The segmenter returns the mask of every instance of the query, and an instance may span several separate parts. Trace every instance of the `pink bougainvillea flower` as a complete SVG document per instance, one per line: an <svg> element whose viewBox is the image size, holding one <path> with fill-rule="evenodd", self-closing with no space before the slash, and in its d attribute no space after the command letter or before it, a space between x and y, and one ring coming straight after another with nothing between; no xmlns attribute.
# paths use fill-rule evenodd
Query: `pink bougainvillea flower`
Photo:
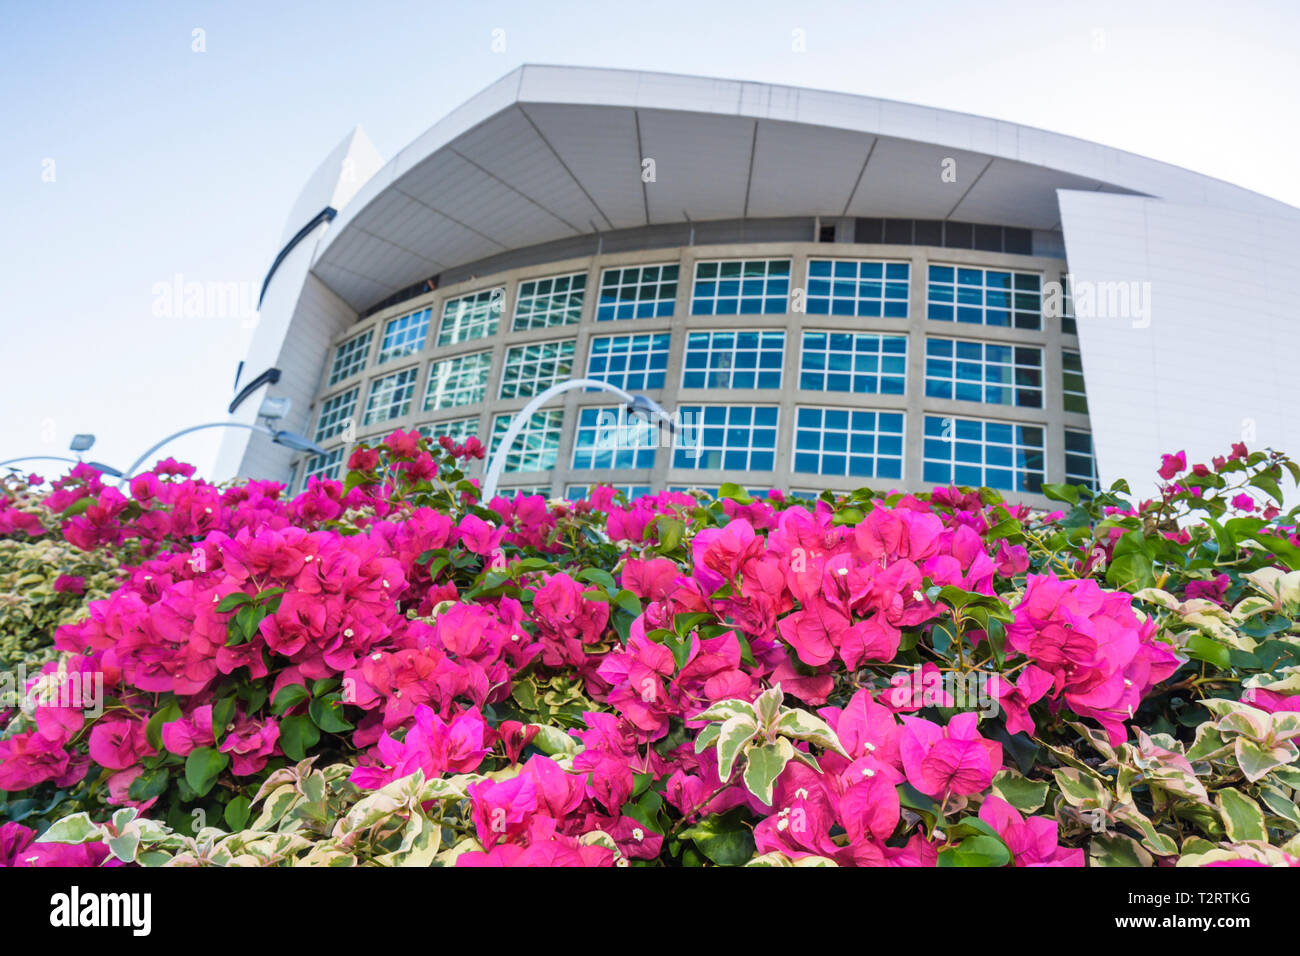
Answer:
<svg viewBox="0 0 1300 956"><path fill-rule="evenodd" d="M517 763L522 752L540 732L540 727L533 725L526 725L518 721L510 720L504 720L495 729L496 738L501 742L507 758L512 765Z"/></svg>
<svg viewBox="0 0 1300 956"><path fill-rule="evenodd" d="M1071 849L1058 845L1058 828L1055 820L1047 817L1034 817L1024 818L1016 808L995 795L990 795L982 802L978 817L997 831L1012 853L1014 865L1018 867L1081 867L1086 864L1083 849Z"/></svg>
<svg viewBox="0 0 1300 956"><path fill-rule="evenodd" d="M837 798L824 777L797 761L792 761L781 775L773 795L773 812L755 827L754 838L759 853L778 851L794 859L808 856L819 856L837 859L841 849L832 839L830 831L837 823Z"/></svg>
<svg viewBox="0 0 1300 956"><path fill-rule="evenodd" d="M1221 605L1225 604L1226 594L1231 581L1227 574L1219 573L1210 581L1193 580L1189 581L1185 589L1185 598L1189 600L1196 599L1205 599Z"/></svg>
<svg viewBox="0 0 1300 956"><path fill-rule="evenodd" d="M57 786L68 786L83 778L89 766L89 758L68 752L60 741L50 739L39 733L26 733L0 740L0 789L11 791L25 790L50 780Z"/></svg>
<svg viewBox="0 0 1300 956"><path fill-rule="evenodd" d="M977 730L978 715L972 712L955 715L945 728L924 719L906 716L902 718L904 726L900 740L900 753L908 781L920 792L932 797L941 798L949 794L963 796L979 794L990 787L993 778L1002 765L1002 749L1000 744L981 737Z"/></svg>
<svg viewBox="0 0 1300 956"><path fill-rule="evenodd" d="M258 773L264 768L269 758L279 751L277 744L280 734L278 722L273 719L258 720L240 715L227 730L218 750L231 754L231 772L237 776L246 776Z"/></svg>
<svg viewBox="0 0 1300 956"><path fill-rule="evenodd" d="M164 747L170 752L182 756L189 755L195 748L216 746L212 723L213 717L211 703L197 707L186 717L162 724L161 734Z"/></svg>
<svg viewBox="0 0 1300 956"><path fill-rule="evenodd" d="M0 867L97 867L104 863L110 852L109 847L104 842L92 842L77 844L46 842L36 842L36 832L20 824L11 822L0 825Z"/></svg>
<svg viewBox="0 0 1300 956"><path fill-rule="evenodd" d="M891 676L889 688L880 695L880 704L887 709L896 712L911 712L927 707L952 707L956 704L945 684L943 674L933 662L926 662L918 670L900 671Z"/></svg>
<svg viewBox="0 0 1300 956"><path fill-rule="evenodd" d="M94 762L107 769L120 770L130 767L143 757L157 753L147 741L145 721L121 717L110 717L98 721L91 730L89 737L89 755Z"/></svg>
<svg viewBox="0 0 1300 956"><path fill-rule="evenodd" d="M666 558L658 557L647 560L630 559L625 563L621 577L622 586L644 600L657 601L665 599L675 587L675 583L680 571L676 563Z"/></svg>
<svg viewBox="0 0 1300 956"><path fill-rule="evenodd" d="M507 532L503 527L494 528L482 519L472 514L462 517L456 529L459 543L472 553L485 557L489 556L499 549L502 540Z"/></svg>
<svg viewBox="0 0 1300 956"><path fill-rule="evenodd" d="M729 522L724 528L709 528L699 532L693 540L694 572L696 577L709 593L715 592L724 584L741 580L746 564L762 557L765 551L764 540L756 535L753 526L746 520L738 519Z"/></svg>
<svg viewBox="0 0 1300 956"><path fill-rule="evenodd" d="M996 560L997 573L1003 577L1010 578L1018 574L1024 573L1029 568L1029 561L1027 549L1020 545L1009 545L1005 539L999 539Z"/></svg>
<svg viewBox="0 0 1300 956"><path fill-rule="evenodd" d="M1260 688L1249 688L1242 694L1241 701L1270 713L1287 712L1300 712L1300 694L1286 695Z"/></svg>
<svg viewBox="0 0 1300 956"><path fill-rule="evenodd" d="M1162 464L1158 472L1159 476L1167 481L1186 470L1187 466L1185 451L1180 451L1173 455L1167 454L1162 454Z"/></svg>
<svg viewBox="0 0 1300 956"><path fill-rule="evenodd" d="M427 779L449 772L464 773L475 771L490 750L484 743L490 731L477 709L466 710L449 723L443 720L427 705L418 705L414 711L414 724L401 742L386 732L377 744L378 760L387 768L375 766L358 766L351 775L350 780L361 789L376 789L421 769Z"/></svg>
<svg viewBox="0 0 1300 956"><path fill-rule="evenodd" d="M1007 732L1013 734L1024 732L1032 735L1035 731L1035 725L1028 712L1028 706L1042 699L1053 686L1053 677L1049 672L1030 664L1022 670L1014 685L999 675L992 676L989 681L989 691L997 700L1004 713Z"/></svg>
<svg viewBox="0 0 1300 956"><path fill-rule="evenodd" d="M872 756L901 770L902 766L899 750L900 726L891 710L874 699L868 690L863 689L856 692L844 708L822 707L818 712L835 731L846 752L853 758ZM824 759L832 759L835 754L827 754Z"/></svg>
<svg viewBox="0 0 1300 956"><path fill-rule="evenodd" d="M539 796L537 783L530 774L521 773L515 777L502 781L484 781L471 785L467 792L472 804L472 817L480 844L489 849L501 841L510 841L525 832L534 813L538 807Z"/></svg>
<svg viewBox="0 0 1300 956"><path fill-rule="evenodd" d="M1036 666L1053 675L1053 698L1062 698L1076 714L1098 720L1116 745L1125 739L1124 721L1130 719L1147 691L1175 671L1182 661L1169 646L1153 640L1156 628L1155 620L1139 621L1132 608L1132 596L1123 592L1104 591L1092 579L1062 580L1050 575L1030 575L1024 596L1015 610L1015 619L1006 629L1008 646L1030 658Z"/></svg>
<svg viewBox="0 0 1300 956"><path fill-rule="evenodd" d="M583 844L576 838L563 835L553 835L547 839L535 841L525 847L507 843L499 843L486 852L467 852L457 857L456 866L461 867L608 867L614 865L615 852L608 847L597 844Z"/></svg>

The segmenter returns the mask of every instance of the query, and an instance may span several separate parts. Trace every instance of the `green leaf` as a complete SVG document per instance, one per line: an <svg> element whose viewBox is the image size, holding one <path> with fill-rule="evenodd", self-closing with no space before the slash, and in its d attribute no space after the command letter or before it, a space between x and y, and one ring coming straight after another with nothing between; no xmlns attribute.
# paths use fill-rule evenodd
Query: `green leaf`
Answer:
<svg viewBox="0 0 1300 956"><path fill-rule="evenodd" d="M898 787L900 805L918 813L922 818L928 828L933 828L939 816L939 806L933 798L919 792L909 783L905 782Z"/></svg>
<svg viewBox="0 0 1300 956"><path fill-rule="evenodd" d="M779 738L775 743L752 748L746 754L747 761L743 777L746 787L765 805L772 806L774 783L794 754L794 748L786 738Z"/></svg>
<svg viewBox="0 0 1300 956"><path fill-rule="evenodd" d="M215 783L219 774L229 763L229 755L219 751L212 747L201 747L194 750L187 756L185 764L185 780L200 798L207 794Z"/></svg>
<svg viewBox="0 0 1300 956"><path fill-rule="evenodd" d="M1093 865L1105 867L1151 867L1154 863L1153 856L1135 840L1123 834L1094 834L1089 842L1089 855Z"/></svg>
<svg viewBox="0 0 1300 956"><path fill-rule="evenodd" d="M311 697L308 690L303 684L287 684L276 694L272 703L271 712L273 716L280 716L290 709Z"/></svg>
<svg viewBox="0 0 1300 956"><path fill-rule="evenodd" d="M785 737L805 741L848 757L833 729L824 721L812 714L800 709L791 709L781 714L774 727L775 731Z"/></svg>
<svg viewBox="0 0 1300 956"><path fill-rule="evenodd" d="M1267 834L1262 811L1256 803L1240 791L1232 788L1226 788L1216 794L1219 809L1229 840L1236 843L1252 840L1267 842Z"/></svg>
<svg viewBox="0 0 1300 956"><path fill-rule="evenodd" d="M1024 814L1030 814L1042 807L1046 799L1050 786L1046 781L1032 781L1011 771L1003 770L995 776L992 787L995 794Z"/></svg>
<svg viewBox="0 0 1300 956"><path fill-rule="evenodd" d="M105 841L112 855L123 862L130 863L135 861L140 842L140 834L135 831L129 831L116 837L107 838Z"/></svg>
<svg viewBox="0 0 1300 956"><path fill-rule="evenodd" d="M1237 549L1235 537L1227 529L1212 518L1206 517L1204 521L1213 531L1220 560L1226 560L1235 556Z"/></svg>
<svg viewBox="0 0 1300 956"><path fill-rule="evenodd" d="M628 590L621 590L613 597L613 602L616 606L630 614L634 618L641 615L643 611L640 599L632 592Z"/></svg>
<svg viewBox="0 0 1300 956"><path fill-rule="evenodd" d="M577 739L559 728L542 724L530 724L529 727L537 727L538 731L533 741L533 745L545 754L552 756L560 754L575 754L580 748L580 744Z"/></svg>
<svg viewBox="0 0 1300 956"><path fill-rule="evenodd" d="M158 751L162 751L164 747L161 732L163 724L178 720L183 716L177 699L173 698L168 701L153 714L146 725L146 737L151 746Z"/></svg>
<svg viewBox="0 0 1300 956"><path fill-rule="evenodd" d="M1234 755L1242 772L1251 783L1257 782L1276 768L1287 765L1295 759L1295 750L1285 746L1269 748L1243 736L1239 736L1233 740Z"/></svg>
<svg viewBox="0 0 1300 956"><path fill-rule="evenodd" d="M1073 807L1087 809L1107 808L1110 802L1110 795L1098 780L1074 768L1057 768L1052 771L1063 798Z"/></svg>
<svg viewBox="0 0 1300 956"><path fill-rule="evenodd" d="M280 722L280 733L279 743L286 756L295 763L304 759L307 755L307 749L315 745L320 740L320 731L308 715L297 715L286 718Z"/></svg>
<svg viewBox="0 0 1300 956"><path fill-rule="evenodd" d="M964 839L955 846L946 846L938 852L938 865L942 867L1003 867L1012 861L1011 853L1002 840L997 837L981 833Z"/></svg>
<svg viewBox="0 0 1300 956"><path fill-rule="evenodd" d="M740 714L726 720L722 725L718 735L717 750L719 779L725 782L729 779L736 760L742 749L758 732L758 726L751 715Z"/></svg>
<svg viewBox="0 0 1300 956"><path fill-rule="evenodd" d="M631 817L640 823L646 828L662 835L665 830L659 819L659 812L665 803L661 794L654 790L646 790L637 800L625 803L620 811L625 815Z"/></svg>
<svg viewBox="0 0 1300 956"><path fill-rule="evenodd" d="M619 588L613 576L605 569L589 567L584 569L577 574L577 579L581 581L588 581L596 583L611 592L617 592Z"/></svg>
<svg viewBox="0 0 1300 956"><path fill-rule="evenodd" d="M227 728L232 723L237 703L235 696L226 696L214 702L212 713L212 726L214 737L219 744L227 733Z"/></svg>
<svg viewBox="0 0 1300 956"><path fill-rule="evenodd" d="M239 794L226 805L223 816L231 831L239 831L245 828L250 812L250 800L245 796Z"/></svg>
<svg viewBox="0 0 1300 956"><path fill-rule="evenodd" d="M675 551L681 544L684 537L686 526L682 520L674 518L667 518L662 516L655 520L655 526L659 539L658 549L660 553Z"/></svg>
<svg viewBox="0 0 1300 956"><path fill-rule="evenodd" d="M1229 670L1231 666L1230 654L1228 648L1224 647L1205 635L1197 633L1188 637L1185 646L1187 653L1192 658L1210 663L1223 670Z"/></svg>
<svg viewBox="0 0 1300 956"><path fill-rule="evenodd" d="M1260 788L1260 798L1272 813L1286 821L1296 828L1300 828L1300 808L1296 804L1294 799L1279 789L1267 785Z"/></svg>
<svg viewBox="0 0 1300 956"><path fill-rule="evenodd" d="M1266 473L1260 473L1251 477L1248 481L1249 484L1264 491L1268 494L1276 501L1279 506L1283 504L1283 495L1276 480Z"/></svg>
<svg viewBox="0 0 1300 956"><path fill-rule="evenodd" d="M242 605L246 605L252 603L252 597L241 591L231 593L222 599L217 606L218 613L227 613Z"/></svg>
<svg viewBox="0 0 1300 956"><path fill-rule="evenodd" d="M38 838L37 842L53 842L71 844L81 844L98 837L102 831L90 819L88 813L82 812L60 819L53 824Z"/></svg>
<svg viewBox="0 0 1300 956"><path fill-rule="evenodd" d="M1107 569L1106 580L1113 588L1131 592L1156 585L1152 559L1143 553L1130 553L1115 557Z"/></svg>
<svg viewBox="0 0 1300 956"><path fill-rule="evenodd" d="M354 729L354 725L342 718L338 711L336 703L326 699L313 699L309 705L309 713L312 720L322 731L333 733L342 733Z"/></svg>
<svg viewBox="0 0 1300 956"><path fill-rule="evenodd" d="M757 713L752 704L748 702L736 699L728 699L715 703L694 718L693 720L724 721L732 717L745 715L757 723Z"/></svg>
<svg viewBox="0 0 1300 956"><path fill-rule="evenodd" d="M1065 484L1043 484L1041 487L1043 495L1052 500L1062 501L1077 505L1080 499L1080 492L1077 486Z"/></svg>
<svg viewBox="0 0 1300 956"><path fill-rule="evenodd" d="M311 685L311 697L321 698L341 685L341 680L337 678L321 678L313 681Z"/></svg>
<svg viewBox="0 0 1300 956"><path fill-rule="evenodd" d="M85 513L91 505L95 503L97 499L94 495L87 495L74 501L66 508L61 513L60 517L65 519L77 516Z"/></svg>
<svg viewBox="0 0 1300 956"><path fill-rule="evenodd" d="M697 754L701 753L716 741L720 734L721 728L721 724L717 723L711 723L700 731L696 738L693 751Z"/></svg>
<svg viewBox="0 0 1300 956"><path fill-rule="evenodd" d="M752 504L755 499L749 495L745 488L735 483L722 483L719 489L718 497L732 500L739 504L744 505Z"/></svg>
<svg viewBox="0 0 1300 956"><path fill-rule="evenodd" d="M155 770L143 772L132 781L128 790L128 794L132 800L143 802L158 796L165 791L170 779L170 772L165 768L159 768Z"/></svg>
<svg viewBox="0 0 1300 956"><path fill-rule="evenodd" d="M705 612L690 612L675 615L673 621L673 631L676 636L684 638L702 624L716 620L713 614Z"/></svg>
<svg viewBox="0 0 1300 956"><path fill-rule="evenodd" d="M1293 545L1286 539L1278 535L1254 533L1247 536L1265 547L1271 552L1291 570L1300 570L1300 549Z"/></svg>
<svg viewBox="0 0 1300 956"><path fill-rule="evenodd" d="M864 520L865 516L863 511L857 508L845 508L835 512L832 517L832 526L855 526L859 524Z"/></svg>
<svg viewBox="0 0 1300 956"><path fill-rule="evenodd" d="M736 809L721 815L712 815L679 834L680 838L692 840L701 853L714 863L724 866L740 866L749 860L756 850L751 830L744 825L742 816Z"/></svg>
<svg viewBox="0 0 1300 956"><path fill-rule="evenodd" d="M773 726L780 712L784 698L784 694L779 683L762 692L754 702L754 707L761 725L769 728Z"/></svg>

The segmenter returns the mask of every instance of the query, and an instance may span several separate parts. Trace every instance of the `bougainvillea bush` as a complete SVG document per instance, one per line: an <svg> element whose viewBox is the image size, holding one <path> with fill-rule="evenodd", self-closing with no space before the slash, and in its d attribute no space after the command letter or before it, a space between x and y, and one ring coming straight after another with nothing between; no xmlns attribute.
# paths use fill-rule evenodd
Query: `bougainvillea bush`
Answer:
<svg viewBox="0 0 1300 956"><path fill-rule="evenodd" d="M39 493L27 484L6 485L0 523L5 547L60 549L112 573L111 592L77 594L67 617L44 619L50 660L10 692L0 724L0 863L7 865L1171 866L1300 864L1300 539L1282 491L1300 472L1284 455L1242 448L1189 469L1182 454L1165 456L1158 496L1135 502L1123 481L1103 492L1049 485L1057 512L1030 511L985 488L758 500L730 485L716 498L669 492L630 501L606 487L575 503L522 495L483 502L464 468L483 447L398 433L352 453L345 482L314 480L294 499L272 481L214 487L171 460L118 489L84 465Z"/></svg>

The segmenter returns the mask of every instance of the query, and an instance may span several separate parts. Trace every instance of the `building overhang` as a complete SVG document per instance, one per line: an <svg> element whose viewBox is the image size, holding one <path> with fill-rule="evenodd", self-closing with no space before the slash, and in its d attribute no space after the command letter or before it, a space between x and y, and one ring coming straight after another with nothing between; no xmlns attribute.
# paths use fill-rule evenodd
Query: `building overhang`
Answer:
<svg viewBox="0 0 1300 956"><path fill-rule="evenodd" d="M429 129L378 171L343 209L318 248L311 271L357 311L442 271L519 248L613 230L691 221L806 216L940 219L1048 230L1061 229L1057 190L1110 192L1300 215L1300 211L1220 181L1108 147L998 120L861 96L755 83L631 71L526 65L505 76Z"/></svg>

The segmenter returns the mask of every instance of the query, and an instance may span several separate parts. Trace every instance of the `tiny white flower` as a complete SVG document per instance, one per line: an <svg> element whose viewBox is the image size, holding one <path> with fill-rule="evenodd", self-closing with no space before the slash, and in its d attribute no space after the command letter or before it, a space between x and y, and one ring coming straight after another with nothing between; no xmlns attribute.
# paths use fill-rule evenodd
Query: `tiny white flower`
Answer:
<svg viewBox="0 0 1300 956"><path fill-rule="evenodd" d="M348 628L343 631L345 637L350 638L354 636L354 631L350 628Z"/></svg>
<svg viewBox="0 0 1300 956"><path fill-rule="evenodd" d="M784 832L788 828L789 824L788 820L782 818L778 820L777 827L778 831Z"/></svg>
<svg viewBox="0 0 1300 956"><path fill-rule="evenodd" d="M877 772L870 768L865 768L861 771L863 776L869 778L873 778Z"/></svg>
<svg viewBox="0 0 1300 956"><path fill-rule="evenodd" d="M370 657L374 661L380 661L383 656L381 652L376 652Z"/></svg>
<svg viewBox="0 0 1300 956"><path fill-rule="evenodd" d="M869 753L874 752L877 748L873 743L869 742L864 742L863 746L865 750Z"/></svg>
<svg viewBox="0 0 1300 956"><path fill-rule="evenodd" d="M837 573L841 576L846 576L848 573L848 567L842 566L837 569Z"/></svg>
<svg viewBox="0 0 1300 956"><path fill-rule="evenodd" d="M632 835L635 840L640 841L644 840L644 832L640 827L632 829Z"/></svg>

